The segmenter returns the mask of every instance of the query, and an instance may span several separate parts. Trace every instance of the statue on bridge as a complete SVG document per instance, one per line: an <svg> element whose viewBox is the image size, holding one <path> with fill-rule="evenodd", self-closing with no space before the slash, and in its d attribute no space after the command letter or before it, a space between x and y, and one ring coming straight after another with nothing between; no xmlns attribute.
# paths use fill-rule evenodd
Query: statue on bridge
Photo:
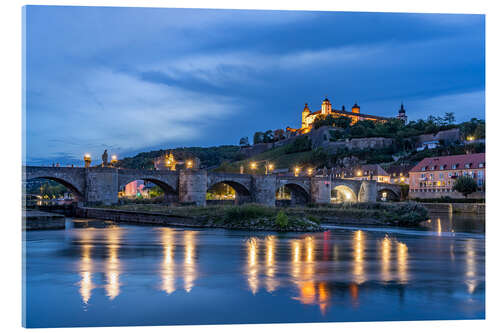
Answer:
<svg viewBox="0 0 500 333"><path fill-rule="evenodd" d="M105 149L103 154L102 155L102 166L105 167L108 165L108 156L107 149Z"/></svg>

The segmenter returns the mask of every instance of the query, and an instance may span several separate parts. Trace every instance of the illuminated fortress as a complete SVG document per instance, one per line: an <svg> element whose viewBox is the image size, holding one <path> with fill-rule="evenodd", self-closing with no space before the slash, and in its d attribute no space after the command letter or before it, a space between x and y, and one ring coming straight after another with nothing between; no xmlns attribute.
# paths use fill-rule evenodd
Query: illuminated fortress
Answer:
<svg viewBox="0 0 500 333"><path fill-rule="evenodd" d="M314 121L319 117L325 117L329 115L336 117L349 117L352 125L361 120L368 120L376 122L385 122L391 119L390 118L360 113L360 106L356 103L352 106L351 111L347 111L344 106L339 110L332 109L332 105L328 98L325 98L322 103L321 110L314 112L310 111L307 102L302 112L302 120L300 129L287 128L287 131L292 132L297 132L303 134L308 133L313 127ZM401 107L396 118L401 120L406 123L407 117L402 103Z"/></svg>

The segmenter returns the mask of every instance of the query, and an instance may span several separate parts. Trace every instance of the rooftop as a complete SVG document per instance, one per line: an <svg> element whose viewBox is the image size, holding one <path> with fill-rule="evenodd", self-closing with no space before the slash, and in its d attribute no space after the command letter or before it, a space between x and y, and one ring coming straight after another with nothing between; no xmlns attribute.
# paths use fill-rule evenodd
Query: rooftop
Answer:
<svg viewBox="0 0 500 333"><path fill-rule="evenodd" d="M432 157L426 158L421 161L414 167L409 171L412 172L432 171L437 170L445 170L466 169L466 165L468 165L467 169L472 169L485 168L485 153L479 153L477 154L454 155L448 156Z"/></svg>

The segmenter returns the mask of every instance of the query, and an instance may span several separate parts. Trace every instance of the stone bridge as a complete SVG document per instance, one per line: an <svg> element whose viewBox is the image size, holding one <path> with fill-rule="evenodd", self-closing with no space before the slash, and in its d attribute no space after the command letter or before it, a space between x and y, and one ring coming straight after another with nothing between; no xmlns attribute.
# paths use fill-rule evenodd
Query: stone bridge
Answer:
<svg viewBox="0 0 500 333"><path fill-rule="evenodd" d="M332 178L328 176L298 177L290 176L237 174L208 172L204 170L187 170L173 171L139 170L95 167L90 168L49 167L25 166L23 174L23 181L40 178L57 181L67 187L73 194L78 202L93 204L98 203L111 205L118 201L118 193L122 187L135 180L143 180L151 182L159 186L164 192L168 202L190 203L202 206L206 204L206 193L213 186L220 183L224 183L235 189L237 203L252 202L271 206L275 205L277 190L283 186L290 190L292 204L319 203L330 203L332 189L341 192L346 200L356 202L375 202L382 191L390 192L392 197L399 198L401 194L400 186L394 185L377 183L373 180L366 180L362 181Z"/></svg>

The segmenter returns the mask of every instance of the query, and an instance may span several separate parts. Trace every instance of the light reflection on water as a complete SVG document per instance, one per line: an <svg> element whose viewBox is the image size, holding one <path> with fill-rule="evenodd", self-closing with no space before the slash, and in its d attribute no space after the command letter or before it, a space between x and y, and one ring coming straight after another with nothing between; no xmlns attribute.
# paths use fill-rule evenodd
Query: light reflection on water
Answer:
<svg viewBox="0 0 500 333"><path fill-rule="evenodd" d="M57 285L58 290L68 291L52 296L45 305L56 312L66 305L73 305L72 313L106 312L110 318L109 324L120 324L124 317L118 312L151 311L143 316L153 320L148 322L139 318L129 324L146 324L236 322L375 320L397 320L484 317L484 238L458 230L453 237L443 237L445 233L458 227L444 217L435 217L427 224L435 227L431 233L406 233L376 232L365 229L337 229L311 234L274 234L262 232L248 238L248 233L218 230L192 230L130 226L103 228L90 227L27 234L28 264L28 283L32 291L27 296L30 322L33 327L44 326L47 315L42 319L37 316L38 302L29 300L56 284L34 282L41 276L76 276L78 283L69 286ZM253 318L239 312L231 296L236 294L240 306L257 298L272 308L257 307ZM76 321L79 316L53 317L51 327L60 324L92 325L99 314ZM183 313L189 312L188 304L199 308L195 315L183 318ZM142 306L134 308L126 301L132 294ZM169 315L161 311L162 306L185 312ZM217 310L234 315L234 322L225 316L217 317ZM59 273L53 273L49 268L61 262ZM51 249L52 244L61 244L63 253ZM77 267L62 263L61 254ZM73 304L72 294L78 296L78 304ZM199 312L211 313L209 320ZM154 295L159 288L163 299ZM408 312L399 309L408 306Z"/></svg>

